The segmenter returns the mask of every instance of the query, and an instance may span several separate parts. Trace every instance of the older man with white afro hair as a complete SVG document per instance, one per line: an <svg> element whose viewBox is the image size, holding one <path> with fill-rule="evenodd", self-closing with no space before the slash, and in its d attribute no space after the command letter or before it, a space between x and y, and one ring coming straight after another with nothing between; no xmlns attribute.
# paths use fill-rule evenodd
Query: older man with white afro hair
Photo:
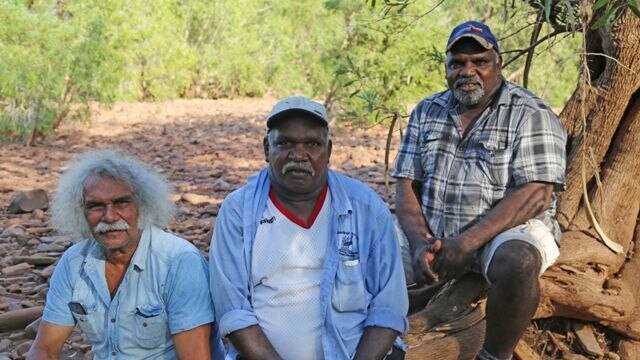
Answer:
<svg viewBox="0 0 640 360"><path fill-rule="evenodd" d="M83 239L66 251L59 262L51 279L42 320L36 339L27 355L27 359L58 359L65 341L77 324L91 345L96 359L222 359L223 347L214 322L214 314L208 287L208 270L207 263L198 249L185 240L162 230L173 216L173 205L170 199L170 186L159 173L139 160L112 150L100 150L88 153L72 164L62 176L52 206L52 220L58 231Z"/></svg>

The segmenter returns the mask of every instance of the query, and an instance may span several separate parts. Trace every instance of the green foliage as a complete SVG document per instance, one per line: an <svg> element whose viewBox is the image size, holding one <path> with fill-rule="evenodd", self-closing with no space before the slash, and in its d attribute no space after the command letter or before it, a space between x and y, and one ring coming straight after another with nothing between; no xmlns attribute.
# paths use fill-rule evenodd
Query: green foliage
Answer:
<svg viewBox="0 0 640 360"><path fill-rule="evenodd" d="M224 97L303 94L324 99L337 118L368 123L384 121L394 114L406 116L406 109L426 96L446 89L444 78L444 45L453 26L468 19L488 21L500 39L505 61L530 45L530 23L535 21L537 5L550 21L566 24L576 19L572 0L534 0L506 5L502 2L474 1L463 4L436 0L244 0L228 1L188 0L94 0L72 1L42 0L2 0L0 4L0 102L0 136L26 139L35 133L47 133L72 114L83 119L88 101L157 101L182 97L220 98ZM558 108L567 99L576 83L580 35L550 41L536 49L529 84L533 90ZM504 69L504 75L517 82L522 80L524 61L522 56ZM600 13L614 6L635 6L637 0L598 1L594 5ZM540 36L551 34L553 29L545 25Z"/></svg>

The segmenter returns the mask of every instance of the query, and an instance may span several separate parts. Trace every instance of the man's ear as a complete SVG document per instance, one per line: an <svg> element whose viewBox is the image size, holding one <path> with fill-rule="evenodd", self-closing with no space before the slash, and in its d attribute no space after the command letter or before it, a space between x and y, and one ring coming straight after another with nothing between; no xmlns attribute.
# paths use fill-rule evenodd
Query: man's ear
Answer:
<svg viewBox="0 0 640 360"><path fill-rule="evenodd" d="M327 148L328 154L327 163L331 162L330 161L331 154L332 150L332 141L333 140L329 139Z"/></svg>
<svg viewBox="0 0 640 360"><path fill-rule="evenodd" d="M269 142L268 135L265 135L263 139L263 149L265 158L265 162L269 163Z"/></svg>

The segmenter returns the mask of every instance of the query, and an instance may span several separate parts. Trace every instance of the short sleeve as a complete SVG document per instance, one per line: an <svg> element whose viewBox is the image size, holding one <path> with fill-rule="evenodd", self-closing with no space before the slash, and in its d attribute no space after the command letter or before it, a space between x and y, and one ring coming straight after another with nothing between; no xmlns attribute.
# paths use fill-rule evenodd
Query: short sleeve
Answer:
<svg viewBox="0 0 640 360"><path fill-rule="evenodd" d="M557 116L547 109L536 109L519 126L514 144L514 154L510 165L512 175L516 185L520 185L535 181L545 182L554 184L555 191L564 191L566 159L566 132Z"/></svg>
<svg viewBox="0 0 640 360"><path fill-rule="evenodd" d="M73 287L70 275L70 270L68 256L63 256L56 266L49 283L49 289L47 294L45 306L42 319L48 322L62 326L75 326L75 320L69 308L69 304L73 294Z"/></svg>
<svg viewBox="0 0 640 360"><path fill-rule="evenodd" d="M172 264L167 280L167 312L169 320L169 329L172 335L178 333L192 329L205 324L214 322L214 310L209 291L208 268L205 259L201 254L194 252L187 252L177 257L175 264Z"/></svg>

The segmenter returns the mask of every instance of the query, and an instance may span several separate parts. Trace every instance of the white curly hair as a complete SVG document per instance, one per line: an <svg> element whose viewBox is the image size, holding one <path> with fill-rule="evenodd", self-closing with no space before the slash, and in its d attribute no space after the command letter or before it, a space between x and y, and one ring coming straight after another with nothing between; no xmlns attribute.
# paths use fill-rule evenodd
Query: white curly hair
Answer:
<svg viewBox="0 0 640 360"><path fill-rule="evenodd" d="M86 153L73 163L60 177L57 191L53 198L51 209L52 213L52 224L59 232L71 235L75 238L86 238L91 237L91 230L86 220L84 209L84 192L85 182L93 175L106 176L122 182L129 186L134 194L139 210L139 215L137 221L137 228L142 229L149 225L155 225L162 228L166 226L173 216L174 206L171 200L171 187L164 177L151 167L136 158L124 155L114 149L104 149Z"/></svg>

